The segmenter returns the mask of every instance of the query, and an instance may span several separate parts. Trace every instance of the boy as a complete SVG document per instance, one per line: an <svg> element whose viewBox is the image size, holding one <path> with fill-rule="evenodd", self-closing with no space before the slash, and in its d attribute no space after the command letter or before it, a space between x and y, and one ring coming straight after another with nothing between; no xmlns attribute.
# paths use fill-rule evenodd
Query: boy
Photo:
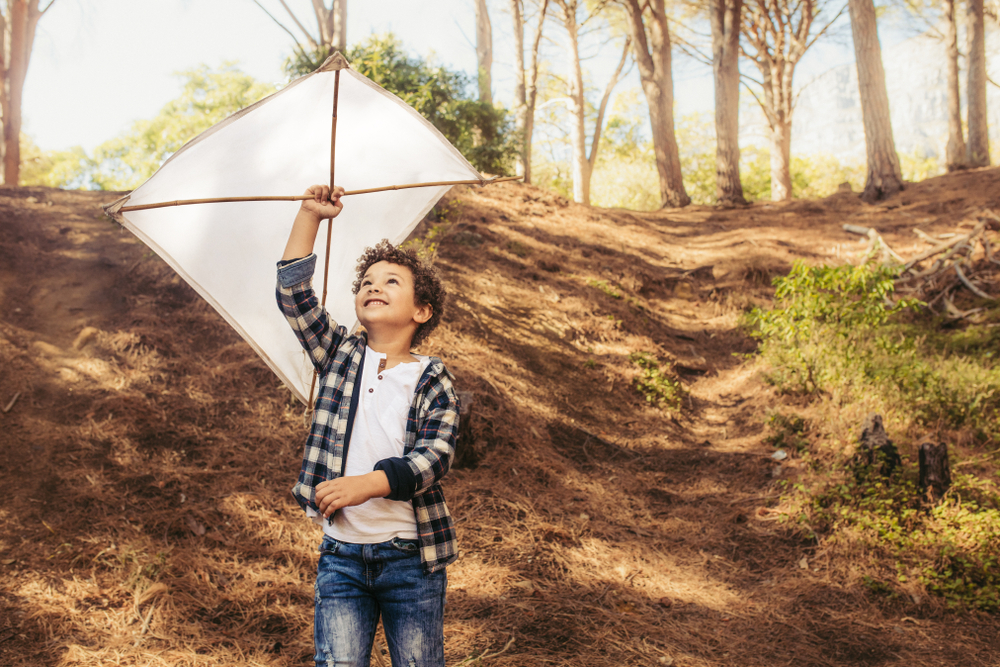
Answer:
<svg viewBox="0 0 1000 667"><path fill-rule="evenodd" d="M438 358L411 355L410 348L423 340L440 321L445 294L437 274L414 256L383 241L361 255L354 287L356 312L365 331L349 337L345 328L331 321L312 291L311 280L316 261L312 251L321 220L336 217L342 209L342 188L311 186L296 217L278 271L277 302L319 373L319 392L299 478L292 492L307 514L324 527L316 584L315 660L318 665L368 667L378 618L382 617L393 667L444 667L443 617L446 582L445 566L457 559L455 532L439 483L451 465L458 428L458 402L450 374Z"/></svg>

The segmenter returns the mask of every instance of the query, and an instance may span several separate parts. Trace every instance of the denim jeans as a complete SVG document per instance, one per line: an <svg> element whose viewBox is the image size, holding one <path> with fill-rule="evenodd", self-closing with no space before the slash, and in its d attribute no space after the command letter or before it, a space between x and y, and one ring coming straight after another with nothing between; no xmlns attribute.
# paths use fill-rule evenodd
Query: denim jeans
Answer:
<svg viewBox="0 0 1000 667"><path fill-rule="evenodd" d="M315 634L316 664L325 667L368 667L376 628L381 614L393 667L444 667L443 618L447 578L444 568L428 576L423 572L418 543L414 540L394 539L383 543L369 544L342 543L326 535L321 545L316 584Z"/></svg>

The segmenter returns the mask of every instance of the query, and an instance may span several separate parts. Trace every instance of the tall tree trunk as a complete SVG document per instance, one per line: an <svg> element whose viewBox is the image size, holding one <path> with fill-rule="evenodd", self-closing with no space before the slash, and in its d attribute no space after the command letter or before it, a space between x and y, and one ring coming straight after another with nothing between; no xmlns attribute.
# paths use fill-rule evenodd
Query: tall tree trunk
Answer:
<svg viewBox="0 0 1000 667"><path fill-rule="evenodd" d="M771 200L776 201L786 201L792 198L792 184L790 170L790 155L791 123L790 119L781 118L772 124L770 135L771 140L770 155L771 181Z"/></svg>
<svg viewBox="0 0 1000 667"><path fill-rule="evenodd" d="M985 52L985 37L983 0L967 0L967 24L968 52L967 96L968 132L967 160L970 167L982 167L990 164L987 118L986 87L987 78Z"/></svg>
<svg viewBox="0 0 1000 667"><path fill-rule="evenodd" d="M899 162L893 139L883 65L877 32L876 15L872 0L849 0L850 19L855 50L866 143L867 163L867 180L861 198L869 203L891 196L904 188Z"/></svg>
<svg viewBox="0 0 1000 667"><path fill-rule="evenodd" d="M333 7L333 24L334 40L332 45L333 51L345 52L347 48L347 0L334 0Z"/></svg>
<svg viewBox="0 0 1000 667"><path fill-rule="evenodd" d="M485 0L476 0L476 43L479 91L479 101L492 104L491 76L492 62L492 34L491 25Z"/></svg>
<svg viewBox="0 0 1000 667"><path fill-rule="evenodd" d="M674 126L671 44L664 0L653 0L640 6L639 0L623 0L628 14L635 60L639 67L641 84L648 103L654 151L659 181L661 205L665 207L682 207L691 203L684 187ZM647 26L643 17L643 12L647 5L651 12L647 39Z"/></svg>
<svg viewBox="0 0 1000 667"><path fill-rule="evenodd" d="M711 0L709 6L712 40L714 82L715 86L715 113L717 182L716 195L718 204L729 205L746 204L740 179L739 168L740 151L738 138L739 78L738 58L739 53L740 17L742 9L742 0Z"/></svg>
<svg viewBox="0 0 1000 667"><path fill-rule="evenodd" d="M16 186L19 182L20 160L20 148L19 143L22 121L22 96L38 21L45 12L51 7L55 0L50 0L44 9L39 10L39 0L8 0L7 5L7 15L0 15L0 32L3 36L3 42L0 46L0 111L3 128L3 172L5 184Z"/></svg>
<svg viewBox="0 0 1000 667"><path fill-rule="evenodd" d="M531 46L530 57L527 70L525 70L524 51L524 16L522 0L511 0L511 12L514 23L515 49L515 122L520 144L520 148L516 168L518 174L523 175L523 183L531 183L531 154L534 114L537 96L538 56L543 27L549 0L544 0L540 3L537 26Z"/></svg>
<svg viewBox="0 0 1000 667"><path fill-rule="evenodd" d="M949 173L966 167L966 148L963 134L959 84L959 60L958 41L955 6L955 0L943 0L942 12L944 17L944 37L947 56L946 77L948 112L948 139L946 149L946 163Z"/></svg>
<svg viewBox="0 0 1000 667"><path fill-rule="evenodd" d="M590 205L590 166L586 150L585 105L582 69L579 54L579 27L576 16L577 4L576 0L557 0L563 11L563 22L568 34L567 55L569 68L568 91L570 122L570 137L572 149L572 166L573 190L574 202Z"/></svg>

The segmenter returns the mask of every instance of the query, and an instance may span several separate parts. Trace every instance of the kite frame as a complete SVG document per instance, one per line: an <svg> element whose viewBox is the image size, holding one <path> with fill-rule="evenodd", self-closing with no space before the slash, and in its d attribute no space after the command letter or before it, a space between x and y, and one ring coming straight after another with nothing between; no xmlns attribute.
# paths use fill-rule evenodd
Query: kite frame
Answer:
<svg viewBox="0 0 1000 667"><path fill-rule="evenodd" d="M134 233L162 257L204 298L208 301L289 387L301 399L305 399L280 369L228 311L178 264L170 260L156 242L124 217L125 212L184 205L211 203L267 201L291 201L309 199L311 195L279 196L260 196L181 200L133 206L125 206L131 197L130 193L103 207L107 215ZM333 190L335 175L337 111L338 104L340 71L347 68L359 82L375 89L397 104L409 110L409 106L401 99L352 69L344 56L337 51L313 72L297 79L280 90L234 113L221 122L190 140L164 162L161 168L187 150L315 74L331 71L335 73L334 93L331 126L330 186ZM443 181L385 186L346 192L343 196L413 188L464 184L481 186L504 181L520 180L524 176L483 178L475 180ZM447 146L453 154L474 172L479 173L436 127L418 114L416 119L421 122ZM321 304L325 306L328 281L328 269L332 238L332 219L328 219L326 253ZM306 402L307 410L312 406L317 375L314 371L309 396ZM432 202L414 221L414 225L434 206Z"/></svg>

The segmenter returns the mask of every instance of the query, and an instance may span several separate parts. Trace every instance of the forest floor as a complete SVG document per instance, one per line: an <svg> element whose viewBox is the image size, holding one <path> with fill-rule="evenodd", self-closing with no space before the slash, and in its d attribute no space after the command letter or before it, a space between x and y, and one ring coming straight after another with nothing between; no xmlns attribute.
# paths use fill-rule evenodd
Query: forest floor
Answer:
<svg viewBox="0 0 1000 667"><path fill-rule="evenodd" d="M777 470L764 439L767 414L789 400L766 385L738 319L749 307L771 303L771 279L788 271L793 261L834 264L856 257L865 245L841 228L845 222L876 228L899 253L909 256L927 245L911 231L951 232L971 214L1000 204L1000 169L987 169L929 179L874 207L845 192L825 199L724 209L700 207L644 213L583 207L533 187L516 184L453 191L419 231L431 235L452 300L443 324L419 352L440 355L475 401L474 442L465 443L444 488L458 527L462 558L450 568L445 648L449 665L540 666L1000 665L1000 618L948 609L932 596L879 597L863 584L860 564L840 560L772 519L781 480L795 470ZM313 581L319 534L289 496L305 435L301 407L234 331L159 259L102 213L114 193L0 188L0 410L0 585L0 665L311 665ZM636 392L634 352L653 354L681 380L686 393L679 411L658 409ZM373 664L389 664L380 638Z"/></svg>

